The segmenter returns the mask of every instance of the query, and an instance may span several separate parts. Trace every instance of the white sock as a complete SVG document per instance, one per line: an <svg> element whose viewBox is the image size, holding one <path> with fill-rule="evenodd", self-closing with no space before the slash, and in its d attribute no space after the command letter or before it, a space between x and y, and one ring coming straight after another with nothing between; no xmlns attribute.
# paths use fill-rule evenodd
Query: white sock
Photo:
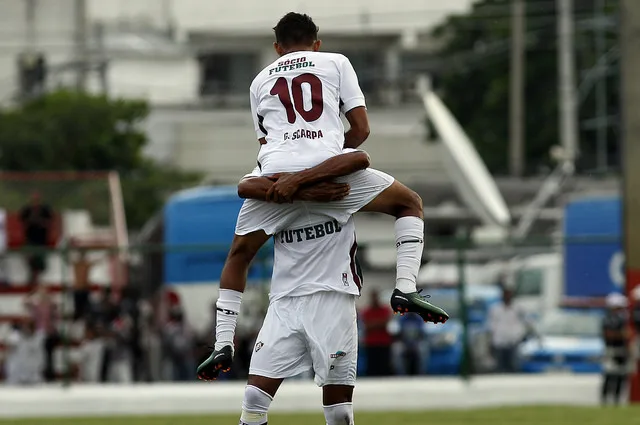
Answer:
<svg viewBox="0 0 640 425"><path fill-rule="evenodd" d="M234 349L234 343L233 345L235 331L243 293L237 291L225 289L220 289L219 298L216 303L217 310L216 319L216 335L215 350L219 350L225 346L229 345Z"/></svg>
<svg viewBox="0 0 640 425"><path fill-rule="evenodd" d="M245 392L242 407L242 412L239 425L262 425L267 424L267 414L272 398L271 396L264 391L254 386L248 385L245 388Z"/></svg>
<svg viewBox="0 0 640 425"><path fill-rule="evenodd" d="M354 425L353 403L349 402L347 403L342 403L323 407L326 423L328 425Z"/></svg>
<svg viewBox="0 0 640 425"><path fill-rule="evenodd" d="M396 288L404 293L411 293L416 291L416 283L417 277L421 263L424 244L424 224L423 220L417 217L402 217L395 221L395 230L397 253L397 269Z"/></svg>

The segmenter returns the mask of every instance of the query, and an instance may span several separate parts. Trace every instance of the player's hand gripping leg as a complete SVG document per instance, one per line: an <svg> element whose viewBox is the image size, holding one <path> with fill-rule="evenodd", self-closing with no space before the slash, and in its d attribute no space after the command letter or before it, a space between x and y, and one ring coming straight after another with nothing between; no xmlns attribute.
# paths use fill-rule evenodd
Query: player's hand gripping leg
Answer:
<svg viewBox="0 0 640 425"><path fill-rule="evenodd" d="M230 370L233 360L233 351L232 346L228 345L219 350L213 350L211 354L197 367L197 375L200 380L211 381L216 380L221 372L226 372Z"/></svg>

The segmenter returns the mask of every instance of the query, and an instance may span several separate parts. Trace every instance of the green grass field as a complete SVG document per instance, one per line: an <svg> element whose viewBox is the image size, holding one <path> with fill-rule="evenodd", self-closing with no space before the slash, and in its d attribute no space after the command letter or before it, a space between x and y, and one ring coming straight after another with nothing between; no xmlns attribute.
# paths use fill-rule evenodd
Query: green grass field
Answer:
<svg viewBox="0 0 640 425"><path fill-rule="evenodd" d="M543 425L640 425L640 408L636 407L607 408L555 407L519 407L512 408L446 411L432 411L421 413L395 412L373 413L356 413L356 425L363 425ZM0 425L121 425L235 425L238 421L238 415L229 415L225 416L175 416L153 417L125 417L103 418L4 420L0 420ZM275 425L325 424L321 414L295 415L274 414L269 416L269 423Z"/></svg>

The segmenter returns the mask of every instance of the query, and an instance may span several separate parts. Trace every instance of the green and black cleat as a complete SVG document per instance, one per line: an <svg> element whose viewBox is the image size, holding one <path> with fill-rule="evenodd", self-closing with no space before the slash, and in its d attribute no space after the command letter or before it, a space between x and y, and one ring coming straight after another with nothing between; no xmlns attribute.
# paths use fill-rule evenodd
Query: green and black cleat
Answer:
<svg viewBox="0 0 640 425"><path fill-rule="evenodd" d="M207 381L216 380L221 372L225 372L230 371L233 360L233 350L229 344L217 351L215 350L197 367L197 375L199 379Z"/></svg>
<svg viewBox="0 0 640 425"><path fill-rule="evenodd" d="M426 322L439 323L444 323L449 319L449 315L441 308L427 301L428 296L421 295L421 290L406 294L396 289L392 292L391 301L391 306L395 314L416 313Z"/></svg>

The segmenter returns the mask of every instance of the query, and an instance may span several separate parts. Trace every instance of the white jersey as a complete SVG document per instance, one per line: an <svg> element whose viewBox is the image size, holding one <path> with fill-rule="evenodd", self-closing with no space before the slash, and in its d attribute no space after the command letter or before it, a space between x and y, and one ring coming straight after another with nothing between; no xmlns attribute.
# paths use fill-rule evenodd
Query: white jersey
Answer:
<svg viewBox="0 0 640 425"><path fill-rule="evenodd" d="M258 160L263 175L285 172L295 172L312 167L329 158L341 154L344 143L344 128L340 115L354 108L365 106L364 96L359 86L357 76L349 60L341 54L309 51L299 51L284 55L261 71L252 82L250 89L251 110L258 139L265 138L268 143L261 145Z"/></svg>
<svg viewBox="0 0 640 425"><path fill-rule="evenodd" d="M288 296L303 296L324 291L328 291L359 295L362 282L360 269L356 261L357 246L354 221L351 217L346 224L342 225L326 216L313 214L298 220L295 225L274 235L275 248L273 272L270 295L270 302Z"/></svg>

